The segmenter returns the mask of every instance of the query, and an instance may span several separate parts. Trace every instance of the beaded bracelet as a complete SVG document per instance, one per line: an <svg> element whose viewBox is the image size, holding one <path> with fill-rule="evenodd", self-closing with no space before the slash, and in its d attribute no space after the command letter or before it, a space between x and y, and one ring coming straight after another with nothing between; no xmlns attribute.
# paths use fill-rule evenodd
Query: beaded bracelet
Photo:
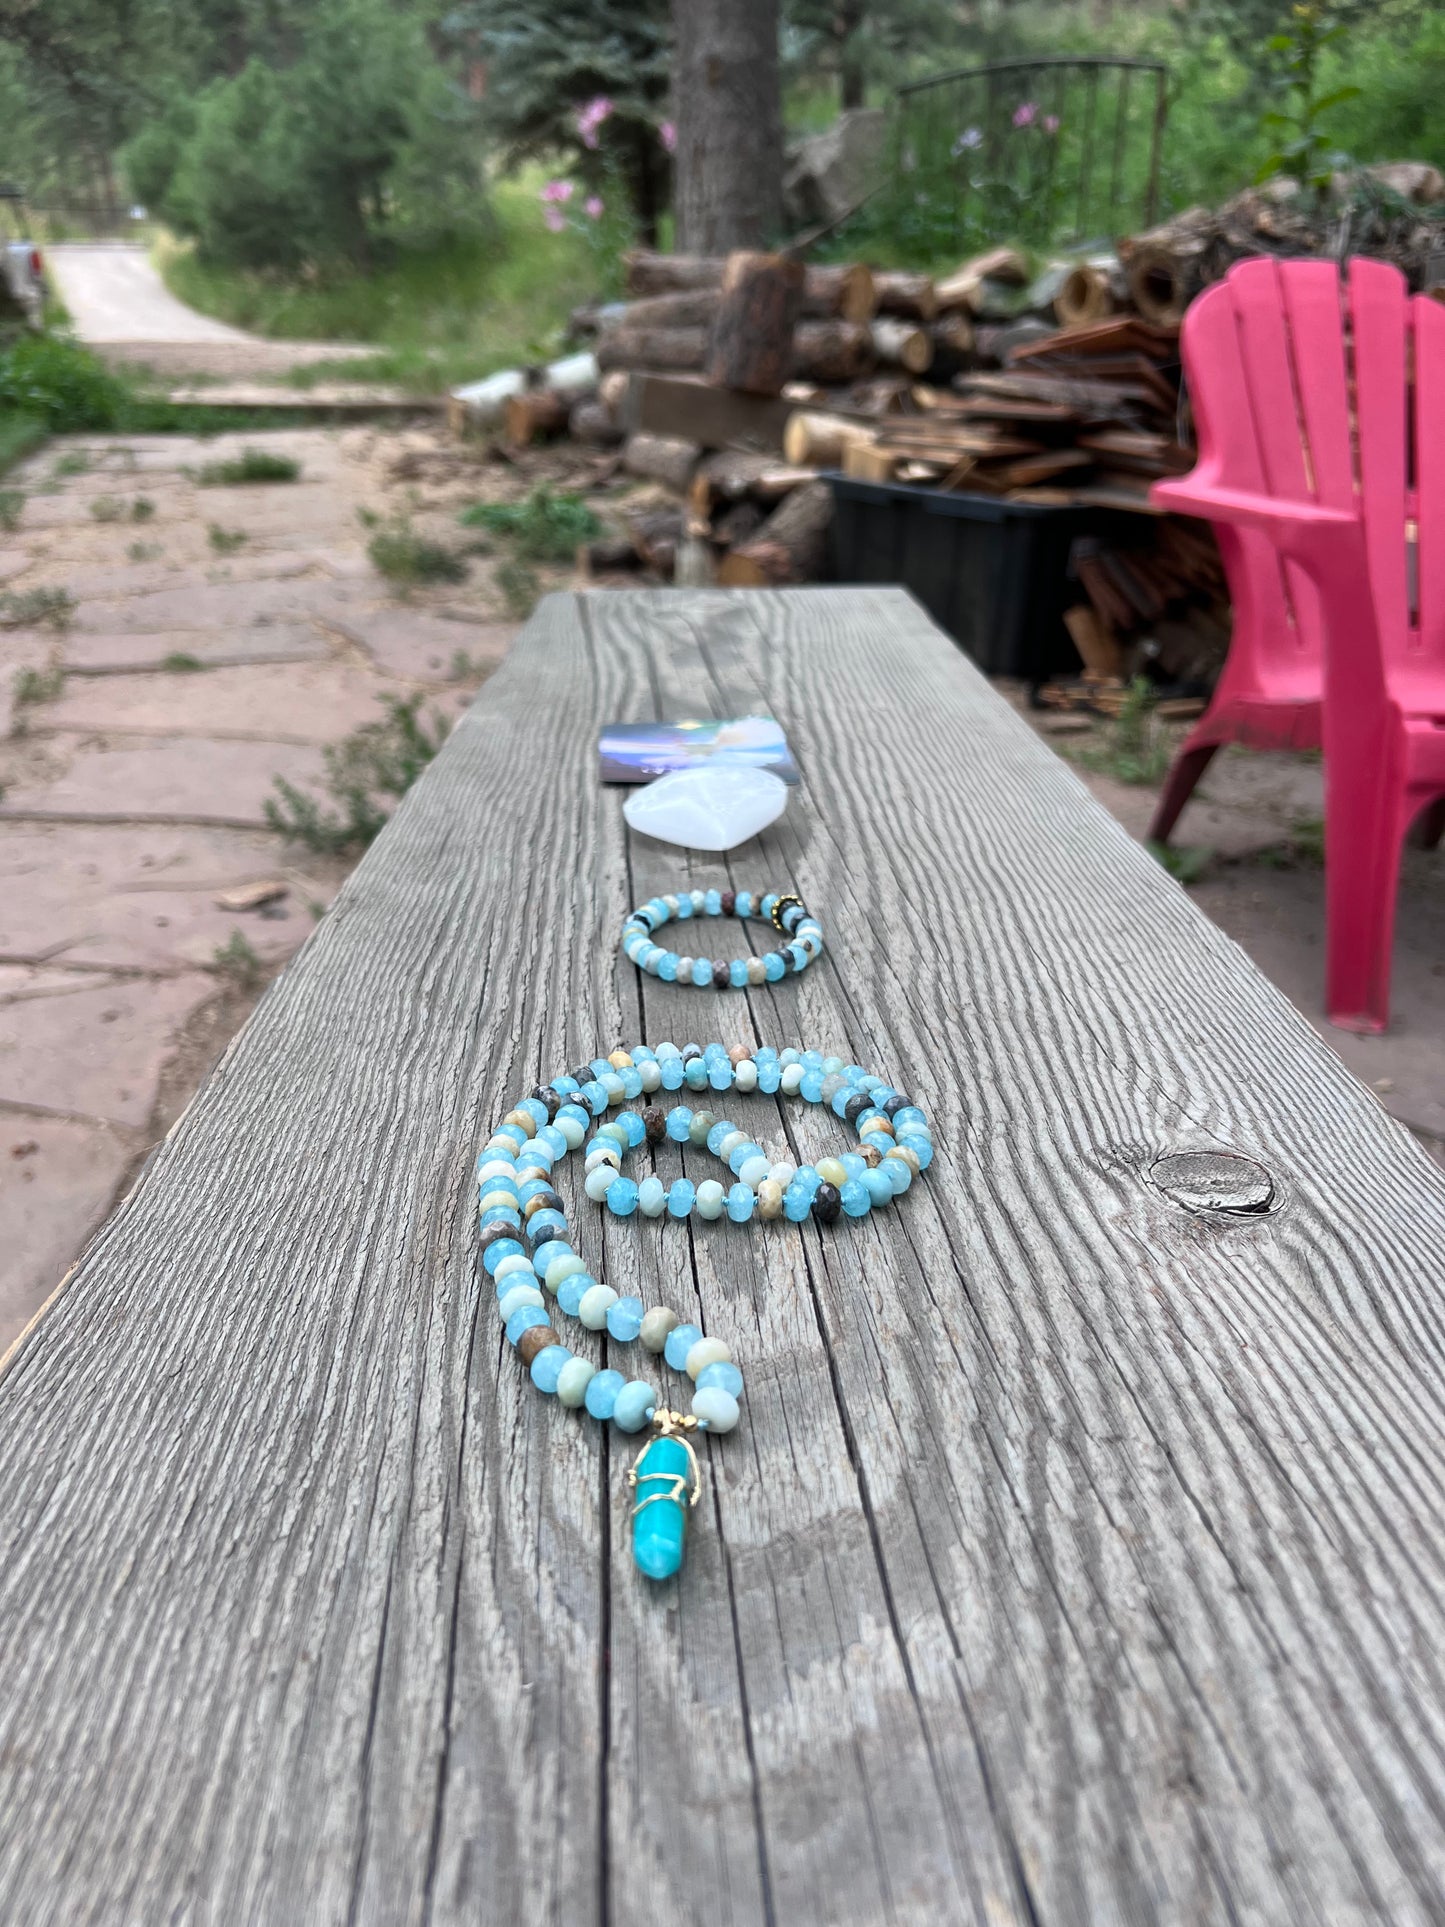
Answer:
<svg viewBox="0 0 1445 1927"><path fill-rule="evenodd" d="M572 1244L553 1172L567 1154L585 1145L584 1192L616 1216L729 1218L733 1222L813 1219L824 1225L889 1206L933 1160L924 1112L882 1079L820 1051L664 1044L617 1050L538 1087L509 1112L477 1156L481 1264L493 1281L506 1334L540 1390L632 1434L651 1424L658 1429L629 1474L629 1485L644 1492L633 1509L633 1555L642 1573L655 1580L670 1577L682 1566L687 1508L697 1502L700 1475L689 1432L730 1433L739 1423L743 1379L727 1344L661 1306L651 1308L594 1280ZM623 1111L588 1134L596 1118L630 1100L681 1090L780 1093L827 1106L858 1132L859 1151L801 1166L774 1158L745 1131L707 1109ZM566 1315L620 1343L640 1343L694 1383L690 1414L672 1411L647 1382L597 1368L556 1341L543 1287ZM625 1177L621 1163L638 1145L667 1141L707 1149L734 1174L734 1184Z"/></svg>
<svg viewBox="0 0 1445 1927"><path fill-rule="evenodd" d="M800 974L824 949L822 928L797 895L789 893L724 892L712 889L657 896L630 912L623 925L620 945L631 962L665 982L738 988L777 981L789 974ZM777 950L728 960L686 957L653 943L653 934L671 919L685 920L698 915L754 917L769 921L784 941Z"/></svg>

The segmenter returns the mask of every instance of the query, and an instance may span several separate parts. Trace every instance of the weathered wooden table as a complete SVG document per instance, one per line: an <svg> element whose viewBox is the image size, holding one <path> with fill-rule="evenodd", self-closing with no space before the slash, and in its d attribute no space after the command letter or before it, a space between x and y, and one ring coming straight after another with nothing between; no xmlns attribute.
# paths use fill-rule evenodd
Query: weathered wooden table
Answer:
<svg viewBox="0 0 1445 1927"><path fill-rule="evenodd" d="M899 593L820 591L785 595L607 594L550 599L0 1380L0 1920L27 1922L763 1923L1441 1920L1445 1907L1445 1182L1280 998ZM478 1137L521 1091L604 1044L824 1039L905 1082L937 1121L942 1152L899 1209L833 1229L578 1220L595 1261L732 1337L749 1373L744 1428L714 1448L682 1582L650 1590L628 1559L622 1441L537 1395L500 1339L491 1292L474 1278L471 1169ZM760 847L711 863L632 838L593 772L600 722L767 706L787 721L807 783ZM644 982L613 948L624 909L686 873L695 885L796 883L827 924L829 954L801 980L742 997Z"/></svg>

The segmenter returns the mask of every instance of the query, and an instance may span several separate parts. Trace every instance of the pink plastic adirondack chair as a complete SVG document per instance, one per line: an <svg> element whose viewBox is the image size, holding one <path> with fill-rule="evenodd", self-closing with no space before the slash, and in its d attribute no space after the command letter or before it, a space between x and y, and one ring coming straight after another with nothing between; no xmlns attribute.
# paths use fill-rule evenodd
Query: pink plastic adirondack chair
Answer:
<svg viewBox="0 0 1445 1927"><path fill-rule="evenodd" d="M1352 260L1347 287L1333 262L1244 261L1188 309L1181 344L1197 425L1201 460L1188 476L1154 485L1158 505L1211 520L1216 529L1236 612L1229 655L1212 702L1172 766L1150 833L1165 839L1216 749L1224 742L1324 750L1328 1015L1344 1028L1373 1032L1385 1028L1401 844L1417 816L1426 841L1439 840L1445 815L1445 308L1421 296L1411 301L1400 273L1379 262Z"/></svg>

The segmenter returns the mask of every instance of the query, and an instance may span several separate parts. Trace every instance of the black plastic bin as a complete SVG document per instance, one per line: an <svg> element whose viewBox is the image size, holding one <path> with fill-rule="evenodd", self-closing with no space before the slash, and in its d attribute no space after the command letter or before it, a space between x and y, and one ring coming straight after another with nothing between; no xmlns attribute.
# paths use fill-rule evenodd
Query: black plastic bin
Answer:
<svg viewBox="0 0 1445 1927"><path fill-rule="evenodd" d="M1071 543L1095 530L1100 516L1090 509L1014 503L994 497L897 484L879 484L830 473L835 509L832 531L834 575L840 583L896 583L909 591L985 672L1040 682L1058 673L1077 674L1081 663L1061 616L1081 594L1067 579Z"/></svg>

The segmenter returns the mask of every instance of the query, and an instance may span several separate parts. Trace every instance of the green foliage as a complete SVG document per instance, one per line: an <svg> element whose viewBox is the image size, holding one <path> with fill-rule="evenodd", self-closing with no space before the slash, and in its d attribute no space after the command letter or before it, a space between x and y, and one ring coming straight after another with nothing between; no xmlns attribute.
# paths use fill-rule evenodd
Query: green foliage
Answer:
<svg viewBox="0 0 1445 1927"><path fill-rule="evenodd" d="M70 450L59 457L55 463L52 473L56 479L64 479L87 473L90 467L90 456L83 450Z"/></svg>
<svg viewBox="0 0 1445 1927"><path fill-rule="evenodd" d="M1277 59L1279 70L1274 83L1274 102L1261 119L1261 130L1277 144L1260 169L1259 180L1282 172L1322 197L1345 157L1332 148L1320 124L1322 118L1340 106L1359 97L1360 89L1350 83L1322 90L1322 63L1327 49L1339 51L1349 23L1310 0L1294 5L1287 30L1268 39L1265 49Z"/></svg>
<svg viewBox="0 0 1445 1927"><path fill-rule="evenodd" d="M1080 748L1071 753L1080 764L1131 785L1148 786L1161 782L1172 757L1172 745L1153 714L1156 698L1152 684L1145 677L1136 677L1129 687L1116 717L1109 724L1106 741L1100 748Z"/></svg>
<svg viewBox="0 0 1445 1927"><path fill-rule="evenodd" d="M420 715L422 696L405 699L385 698L386 715L324 751L326 791L335 807L330 807L282 778L275 779L276 798L266 799L265 818L273 830L320 853L333 854L364 846L373 840L389 817L388 801L399 800L440 748L448 730L445 718L434 712L429 722Z"/></svg>
<svg viewBox="0 0 1445 1927"><path fill-rule="evenodd" d="M292 272L308 263L338 259L365 268L401 233L422 241L476 227L482 202L473 141L468 136L471 108L438 67L418 13L379 0L320 0L293 15L286 58L254 54L237 73L213 80L190 106L172 106L123 153L122 163L135 191L149 186L152 202L175 228L196 238L203 259L224 266Z"/></svg>
<svg viewBox="0 0 1445 1927"><path fill-rule="evenodd" d="M236 552L244 546L249 539L247 532L240 530L228 530L213 521L208 526L208 542L213 551L221 555L228 555Z"/></svg>
<svg viewBox="0 0 1445 1927"><path fill-rule="evenodd" d="M201 486L229 486L292 482L300 478L301 466L296 459L263 449L245 448L239 457L207 463L197 472L196 479Z"/></svg>
<svg viewBox="0 0 1445 1927"><path fill-rule="evenodd" d="M161 660L161 669L169 673L183 674L201 672L205 665L194 655L184 652L171 652Z"/></svg>
<svg viewBox="0 0 1445 1927"><path fill-rule="evenodd" d="M519 503L476 503L462 510L457 518L463 526L484 528L509 540L519 558L527 562L570 561L579 546L596 538L603 530L600 520L579 494L554 493L542 484Z"/></svg>
<svg viewBox="0 0 1445 1927"><path fill-rule="evenodd" d="M28 667L17 671L13 684L13 702L16 709L58 700L64 691L65 673L61 665L54 664L43 670Z"/></svg>
<svg viewBox="0 0 1445 1927"><path fill-rule="evenodd" d="M0 352L0 415L8 408L44 422L50 432L61 433L111 429L120 426L129 394L128 385L67 334L49 333L43 335L27 334Z"/></svg>
<svg viewBox="0 0 1445 1927"><path fill-rule="evenodd" d="M1207 871L1213 859L1213 850L1204 846L1173 846L1150 841L1146 846L1163 868L1179 883L1186 886L1200 880Z"/></svg>
<svg viewBox="0 0 1445 1927"><path fill-rule="evenodd" d="M541 592L541 585L536 572L518 558L510 557L499 564L495 572L495 580L510 614L520 621L530 615Z"/></svg>
<svg viewBox="0 0 1445 1927"><path fill-rule="evenodd" d="M0 406L0 476L44 441L48 433L47 423L40 416L14 410L6 406Z"/></svg>
<svg viewBox="0 0 1445 1927"><path fill-rule="evenodd" d="M125 504L118 498L107 494L92 499L89 505L89 513L96 522L107 523L120 521L125 513Z"/></svg>
<svg viewBox="0 0 1445 1927"><path fill-rule="evenodd" d="M147 522L153 517L155 510L155 502L150 498L142 496L133 499L130 508L130 519L137 524Z"/></svg>
<svg viewBox="0 0 1445 1927"><path fill-rule="evenodd" d="M233 931L226 944L215 948L211 967L219 974L229 977L239 988L248 990L256 987L261 980L263 969L260 959L243 932L238 929Z"/></svg>
<svg viewBox="0 0 1445 1927"><path fill-rule="evenodd" d="M13 532L18 528L25 500L24 491L16 489L0 490L0 531Z"/></svg>
<svg viewBox="0 0 1445 1927"><path fill-rule="evenodd" d="M374 535L368 545L368 555L374 567L389 580L408 586L439 582L455 583L465 579L468 572L467 563L456 552L418 534L406 516L397 516Z"/></svg>
<svg viewBox="0 0 1445 1927"><path fill-rule="evenodd" d="M136 540L130 543L127 549L127 557L133 563L144 563L157 559L163 552L160 544Z"/></svg>
<svg viewBox="0 0 1445 1927"><path fill-rule="evenodd" d="M0 628L23 628L44 626L57 630L68 628L74 613L75 601L65 589L54 587L38 587L29 590L0 593Z"/></svg>

